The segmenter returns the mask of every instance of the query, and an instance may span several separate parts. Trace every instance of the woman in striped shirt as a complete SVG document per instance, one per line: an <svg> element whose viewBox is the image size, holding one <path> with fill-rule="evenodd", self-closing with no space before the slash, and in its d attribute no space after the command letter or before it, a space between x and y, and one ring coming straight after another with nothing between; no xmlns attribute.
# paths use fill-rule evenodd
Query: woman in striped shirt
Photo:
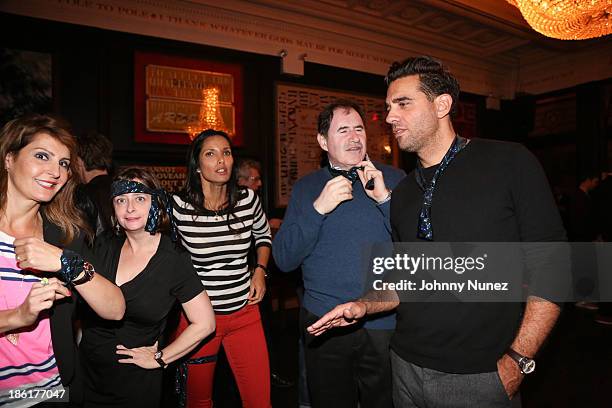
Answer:
<svg viewBox="0 0 612 408"><path fill-rule="evenodd" d="M212 407L212 388L216 357L219 349L222 344L238 385L244 407L270 408L270 378L267 351L257 304L265 294L265 277L271 242L270 230L259 200L253 191L238 187L233 170L233 159L230 139L226 133L209 129L199 134L192 144L189 155L187 182L183 194L174 198L174 214L183 246L190 252L192 260L212 303L216 316L216 336L204 343L182 367L182 373L187 376L187 406ZM251 275L246 258L253 239L256 247L257 265ZM178 331L183 330L187 323L183 316Z"/></svg>
<svg viewBox="0 0 612 408"><path fill-rule="evenodd" d="M27 407L53 397L67 397L64 387L70 385L70 399L78 401L81 395L76 376L78 366L74 339L72 316L78 299L85 301L100 316L109 320L121 320L125 310L125 302L119 288L94 271L94 267L80 256L87 252L81 231L86 228L80 213L75 207L73 197L78 178L75 171L76 143L71 134L56 120L47 116L36 115L13 120L6 124L0 133L0 156L4 163L0 170L0 405L4 407Z"/></svg>

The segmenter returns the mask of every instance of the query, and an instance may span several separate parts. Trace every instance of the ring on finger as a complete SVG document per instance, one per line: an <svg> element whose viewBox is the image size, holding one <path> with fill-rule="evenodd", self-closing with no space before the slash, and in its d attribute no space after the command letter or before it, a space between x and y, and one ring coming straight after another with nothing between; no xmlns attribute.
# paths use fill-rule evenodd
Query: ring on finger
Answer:
<svg viewBox="0 0 612 408"><path fill-rule="evenodd" d="M50 283L49 282L48 278L44 277L43 277L40 282L42 286L46 286Z"/></svg>

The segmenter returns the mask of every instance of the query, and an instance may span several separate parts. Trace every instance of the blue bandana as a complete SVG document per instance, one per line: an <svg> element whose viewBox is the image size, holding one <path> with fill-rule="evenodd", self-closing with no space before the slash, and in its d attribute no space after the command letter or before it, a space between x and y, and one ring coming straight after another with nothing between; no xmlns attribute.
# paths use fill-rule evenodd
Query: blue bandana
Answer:
<svg viewBox="0 0 612 408"><path fill-rule="evenodd" d="M452 144L443 158L429 183L425 179L422 165L418 159L415 171L415 176L417 183L424 193L422 207L419 214L417 233L417 238L429 241L433 241L434 239L431 215L431 209L436 185L439 178L444 171L450 164L457 154L468 144L469 140L457 135Z"/></svg>
<svg viewBox="0 0 612 408"><path fill-rule="evenodd" d="M131 180L117 180L112 183L111 188L111 197L113 198L123 194L134 193L144 193L152 196L150 209L145 227L145 231L149 232L152 236L156 232L161 220L161 212L159 203L164 204L166 212L169 218L171 226L171 239L176 242L177 236L176 226L172 214L172 201L168 193L163 189L152 189L139 182Z"/></svg>

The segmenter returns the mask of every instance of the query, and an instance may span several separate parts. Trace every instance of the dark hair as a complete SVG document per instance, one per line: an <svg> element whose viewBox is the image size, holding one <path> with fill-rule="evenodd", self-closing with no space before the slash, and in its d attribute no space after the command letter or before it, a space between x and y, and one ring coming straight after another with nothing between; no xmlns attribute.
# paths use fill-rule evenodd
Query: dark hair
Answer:
<svg viewBox="0 0 612 408"><path fill-rule="evenodd" d="M249 178L248 169L251 168L256 169L261 175L261 165L258 161L251 159L241 159L236 166L237 171L236 178Z"/></svg>
<svg viewBox="0 0 612 408"><path fill-rule="evenodd" d="M48 115L32 114L13 119L4 126L0 132L0 158L4 161L9 153L17 156L22 149L33 141L38 134L47 134L57 140L69 149L70 157L69 176L66 183L50 202L40 204L40 211L50 222L58 226L64 234L64 244L70 243L81 231L85 232L88 238L92 239L92 231L88 226L81 211L75 206L75 194L76 186L81 182L79 174L76 170L77 145L75 139L70 132L68 123ZM8 176L6 168L3 164L0 168L0 212L5 211L7 200Z"/></svg>
<svg viewBox="0 0 612 408"><path fill-rule="evenodd" d="M137 179L142 184L153 190L161 190L161 185L156 177L149 170L139 167L124 167L118 172L113 181L119 181L124 180L128 181ZM159 206L160 214L160 220L156 232L168 232L170 229L170 220L166 208L165 201L156 196L152 196L152 200L156 199ZM121 226L119 225L113 210L112 218L113 231L117 234L122 232Z"/></svg>
<svg viewBox="0 0 612 408"><path fill-rule="evenodd" d="M365 125L365 115L363 110L360 105L355 102L351 100L345 99L339 99L324 107L320 113L318 117L318 133L323 136L327 137L328 132L332 121L334 113L336 109L344 109L347 114L351 109L356 111L359 115L364 123Z"/></svg>
<svg viewBox="0 0 612 408"><path fill-rule="evenodd" d="M111 141L103 135L96 132L86 132L78 136L78 140L79 156L83 162L85 168L88 172L95 169L104 170L110 173L112 168L112 162L113 146Z"/></svg>
<svg viewBox="0 0 612 408"><path fill-rule="evenodd" d="M210 137L216 136L220 136L226 139L232 150L232 143L230 138L225 132L212 129L203 130L192 142L187 157L187 175L185 185L181 195L183 200L192 206L197 215L202 215L205 209L204 204L204 197L199 170L200 169L199 162L200 155L204 141ZM230 179L227 184L228 201L227 214L227 223L231 230L230 224L230 216L234 217L235 208L237 203L242 196L244 188L238 185L236 179L235 161L234 166L231 170L231 174Z"/></svg>
<svg viewBox="0 0 612 408"><path fill-rule="evenodd" d="M427 97L429 101L433 101L438 95L447 94L452 97L452 105L449 113L453 114L456 108L460 91L460 87L457 80L440 61L428 56L419 56L417 57L412 57L400 62L396 61L390 67L385 79L385 83L389 86L393 81L407 76L418 75L420 84L419 88Z"/></svg>
<svg viewBox="0 0 612 408"><path fill-rule="evenodd" d="M601 172L591 169L588 170L582 173L582 176L580 180L582 182L588 180L597 179L601 179Z"/></svg>

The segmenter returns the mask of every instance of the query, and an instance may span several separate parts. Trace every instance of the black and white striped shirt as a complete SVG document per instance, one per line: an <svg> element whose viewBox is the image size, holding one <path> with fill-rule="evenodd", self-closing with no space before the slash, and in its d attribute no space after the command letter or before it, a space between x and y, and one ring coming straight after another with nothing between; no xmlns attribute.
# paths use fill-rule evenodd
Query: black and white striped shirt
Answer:
<svg viewBox="0 0 612 408"><path fill-rule="evenodd" d="M230 223L233 230L230 230L227 224L227 216L225 210L218 215L211 211L206 210L200 215L196 215L192 206L177 196L173 196L174 204L173 213L176 221L183 246L190 252L192 261L212 303L215 312L221 314L233 313L246 305L250 287L250 276L247 257L253 238L256 246L271 246L271 235L269 226L257 195L251 189L245 189L237 204L234 213L235 217L230 216Z"/></svg>

